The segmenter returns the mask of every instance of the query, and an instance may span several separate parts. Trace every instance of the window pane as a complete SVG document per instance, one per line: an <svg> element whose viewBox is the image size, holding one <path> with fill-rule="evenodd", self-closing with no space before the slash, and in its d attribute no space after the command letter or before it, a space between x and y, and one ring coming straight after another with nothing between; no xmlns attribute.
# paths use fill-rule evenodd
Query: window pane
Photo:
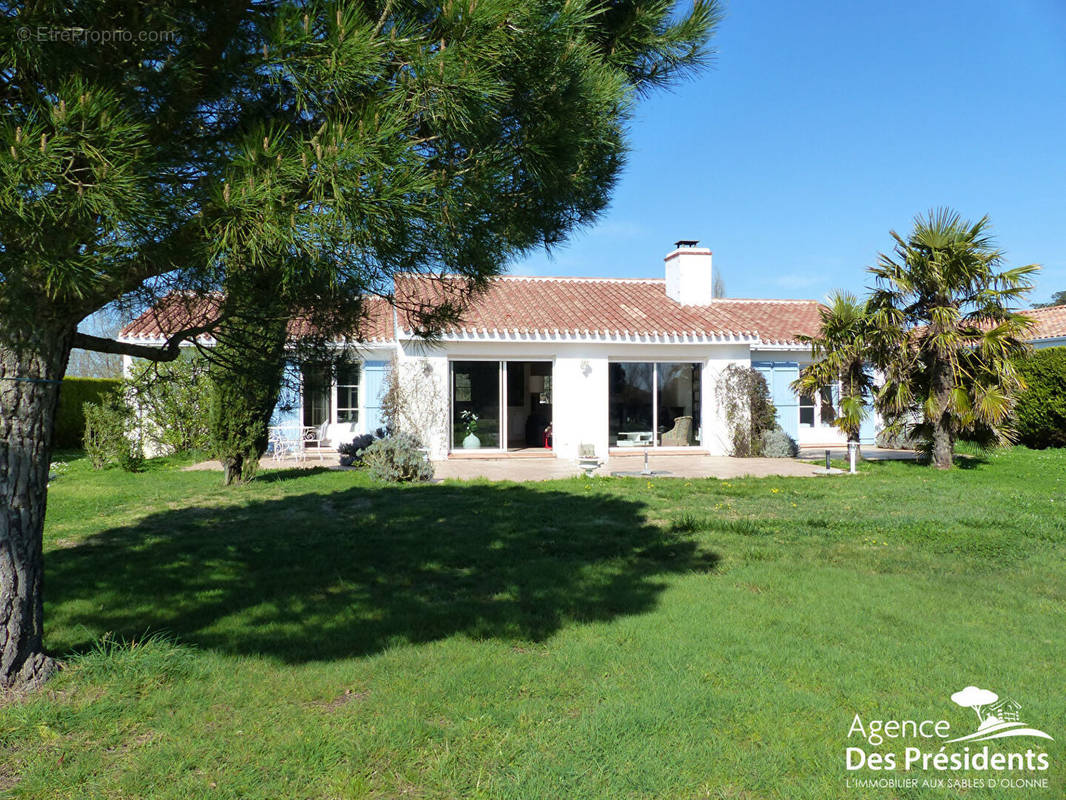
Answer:
<svg viewBox="0 0 1066 800"><path fill-rule="evenodd" d="M346 387L338 387L338 403L337 416L338 422L353 423L358 422L358 386L350 386Z"/></svg>
<svg viewBox="0 0 1066 800"><path fill-rule="evenodd" d="M814 426L814 396L808 393L800 394L799 401L799 418L800 424L812 427Z"/></svg>
<svg viewBox="0 0 1066 800"><path fill-rule="evenodd" d="M350 364L339 367L338 372L337 405L337 421L345 423L358 423L358 404L360 369L358 365Z"/></svg>
<svg viewBox="0 0 1066 800"><path fill-rule="evenodd" d="M820 420L823 425L831 425L837 417L833 402L833 389L826 387L820 390Z"/></svg>
<svg viewBox="0 0 1066 800"><path fill-rule="evenodd" d="M649 363L611 363L609 367L609 445L621 447L652 446L655 434L653 419L653 389L654 365Z"/></svg>
<svg viewBox="0 0 1066 800"><path fill-rule="evenodd" d="M500 363L495 361L475 362L452 362L452 370L453 448L487 447L499 448Z"/></svg>
<svg viewBox="0 0 1066 800"><path fill-rule="evenodd" d="M658 377L658 424L659 444L664 447L692 446L699 443L700 429L700 365L689 363L659 363L657 367Z"/></svg>
<svg viewBox="0 0 1066 800"><path fill-rule="evenodd" d="M359 385L360 377L361 370L359 365L355 364L346 364L338 367L338 385Z"/></svg>

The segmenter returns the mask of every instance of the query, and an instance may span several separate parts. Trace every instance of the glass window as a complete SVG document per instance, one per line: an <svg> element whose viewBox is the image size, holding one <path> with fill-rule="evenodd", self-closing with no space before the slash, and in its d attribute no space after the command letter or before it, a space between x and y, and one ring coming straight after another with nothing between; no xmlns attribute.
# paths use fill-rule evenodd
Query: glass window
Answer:
<svg viewBox="0 0 1066 800"><path fill-rule="evenodd" d="M500 448L500 361L471 361L467 362L452 362L452 448Z"/></svg>
<svg viewBox="0 0 1066 800"><path fill-rule="evenodd" d="M829 387L825 387L820 390L820 411L819 416L821 424L827 426L832 425L837 416L834 406L833 393L833 389Z"/></svg>
<svg viewBox="0 0 1066 800"><path fill-rule="evenodd" d="M357 423L359 419L359 397L360 369L359 365L343 365L338 369L337 388L337 423Z"/></svg>
<svg viewBox="0 0 1066 800"><path fill-rule="evenodd" d="M609 441L612 446L623 447L645 447L654 444L655 431L654 424L654 365L650 363L610 363L609 368Z"/></svg>
<svg viewBox="0 0 1066 800"><path fill-rule="evenodd" d="M814 426L815 415L814 398L812 394L806 393L802 393L799 398L799 419L800 425L804 425L810 427Z"/></svg>
<svg viewBox="0 0 1066 800"><path fill-rule="evenodd" d="M698 444L700 431L700 365L691 363L656 363L658 393L657 402L658 436L660 445L669 447L690 446Z"/></svg>
<svg viewBox="0 0 1066 800"><path fill-rule="evenodd" d="M328 369L320 365L306 365L302 367L303 381L303 426L318 427L330 421L331 407L331 383Z"/></svg>
<svg viewBox="0 0 1066 800"><path fill-rule="evenodd" d="M700 442L701 370L699 363L655 363L631 362L609 364L609 444L616 447L646 447L655 445L669 447L692 446Z"/></svg>

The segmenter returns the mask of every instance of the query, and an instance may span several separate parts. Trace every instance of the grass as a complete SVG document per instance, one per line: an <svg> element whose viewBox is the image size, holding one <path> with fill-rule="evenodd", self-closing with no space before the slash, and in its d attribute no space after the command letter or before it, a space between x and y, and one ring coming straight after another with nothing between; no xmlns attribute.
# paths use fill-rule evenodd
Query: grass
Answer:
<svg viewBox="0 0 1066 800"><path fill-rule="evenodd" d="M158 797L163 798L676 798L1001 797L999 790L846 788L844 756L851 719L948 719L956 736L973 730L973 713L950 703L950 693L974 683L1020 701L1025 721L1054 735L1047 790L1015 790L1010 796L1062 797L1066 786L1061 742L1066 735L1066 525L1066 452L1014 450L976 458L947 475L905 463L864 464L859 476L714 480L579 479L538 484L453 483L412 487L377 486L358 473L317 470L270 472L250 486L224 490L214 473L180 471L176 463L154 462L146 473L95 472L74 459L52 487L46 529L47 644L68 666L41 694L0 706L0 794L26 798Z"/></svg>

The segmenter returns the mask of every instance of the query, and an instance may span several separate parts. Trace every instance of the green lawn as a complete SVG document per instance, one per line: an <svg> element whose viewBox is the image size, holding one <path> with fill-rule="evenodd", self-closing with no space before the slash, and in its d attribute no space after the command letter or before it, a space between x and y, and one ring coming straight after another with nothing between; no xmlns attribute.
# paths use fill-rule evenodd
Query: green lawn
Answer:
<svg viewBox="0 0 1066 800"><path fill-rule="evenodd" d="M457 483L401 488L372 484L359 473L320 471L269 472L250 486L224 490L216 475L155 462L147 473L94 472L76 460L51 488L46 540L47 645L69 665L39 696L0 706L0 794L31 798L619 798L1060 797L1066 795L1066 452L1016 449L944 474L906 463L864 464L862 475L803 479L685 480L593 479L534 484ZM1048 790L856 789L845 786L844 756L851 719L948 719L954 736L972 732L977 718L948 697L971 683L1020 701L1024 719L1058 741L1021 744L1049 753Z"/></svg>

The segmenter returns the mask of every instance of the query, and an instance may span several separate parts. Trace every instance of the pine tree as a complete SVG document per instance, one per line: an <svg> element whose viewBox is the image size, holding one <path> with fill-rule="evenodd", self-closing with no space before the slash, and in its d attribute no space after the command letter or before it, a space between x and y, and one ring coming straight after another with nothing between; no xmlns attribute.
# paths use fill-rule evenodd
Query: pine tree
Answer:
<svg viewBox="0 0 1066 800"><path fill-rule="evenodd" d="M80 320L115 301L142 308L173 289L206 296L224 290L232 272L270 270L291 308L334 297L348 310L357 291L390 295L392 276L401 270L448 271L469 277L473 290L528 248L556 245L603 210L625 157L625 125L638 96L682 77L701 64L719 13L715 0L701 0L679 18L666 0L470 0L428 5L413 0L199 3L182 0L75 0L17 5L0 23L0 460L0 495L8 511L0 520L0 686L32 685L46 677L53 663L42 651L42 529L57 390L73 346L158 360L176 358L180 342L218 327L218 321L193 321L158 348L120 343L77 333ZM129 29L131 35L105 44L46 32Z"/></svg>

